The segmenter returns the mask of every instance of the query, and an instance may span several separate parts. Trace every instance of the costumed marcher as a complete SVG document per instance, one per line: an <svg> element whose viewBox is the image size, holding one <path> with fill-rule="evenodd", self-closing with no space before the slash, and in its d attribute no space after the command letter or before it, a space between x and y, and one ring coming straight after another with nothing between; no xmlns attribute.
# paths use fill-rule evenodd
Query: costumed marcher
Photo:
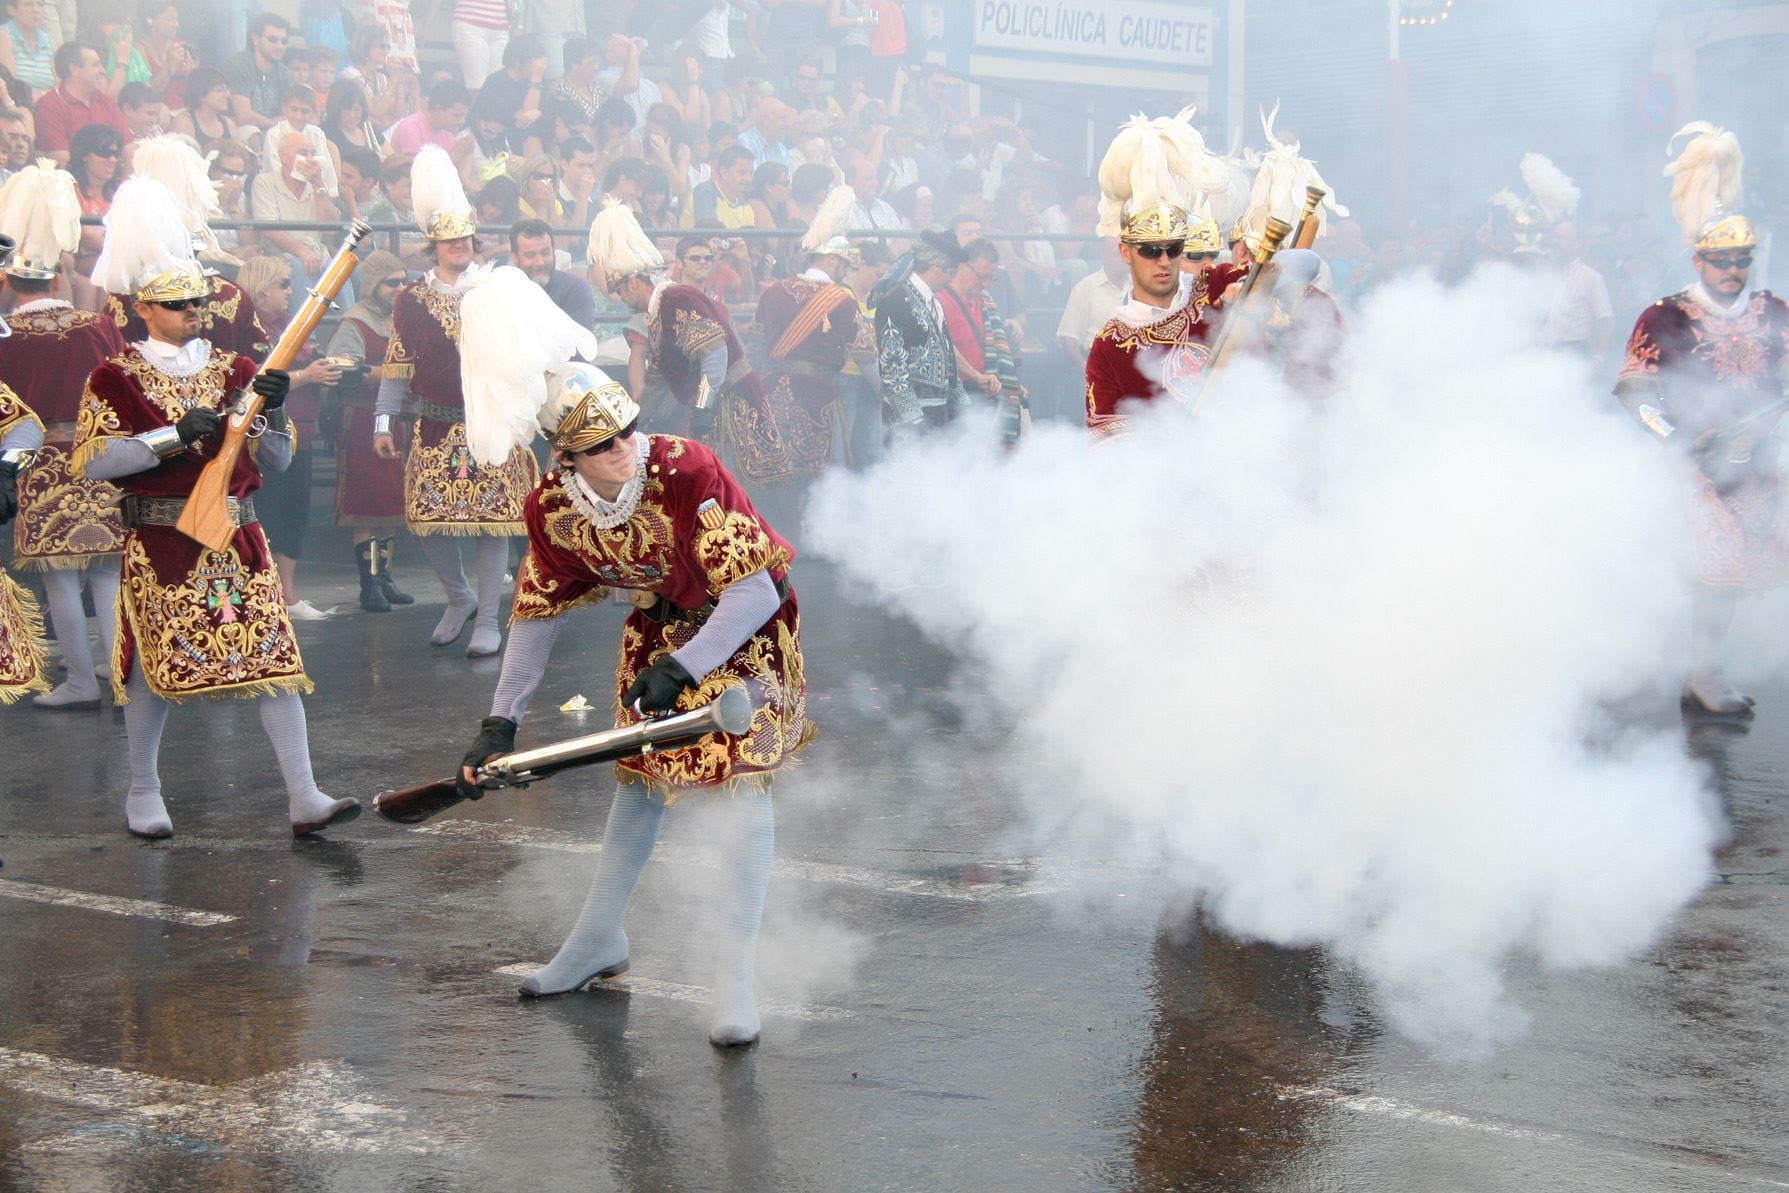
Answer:
<svg viewBox="0 0 1789 1193"><path fill-rule="evenodd" d="M829 466L846 462L848 454L845 413L838 379L859 333L856 297L843 283L846 269L855 267L862 256L843 236L857 198L850 187L836 187L821 204L800 242L806 266L802 274L767 285L755 308L769 353L764 382L790 465L796 477L810 476Z"/></svg>
<svg viewBox="0 0 1789 1193"><path fill-rule="evenodd" d="M90 587L104 659L111 658L124 528L118 512L119 492L114 486L74 476L70 459L84 384L93 369L125 348L117 328L100 314L76 309L62 298L61 257L79 247L81 210L75 179L46 158L21 170L0 187L0 231L16 240L17 248L4 267L5 283L18 300L8 318L11 334L0 339L0 376L45 423L45 439L28 472L18 477L13 559L16 569L41 571L50 618L66 664L66 678L51 691L33 699L34 707L59 710L97 709L104 664L95 665L82 598L83 585Z"/></svg>
<svg viewBox="0 0 1789 1193"><path fill-rule="evenodd" d="M414 603L414 597L398 589L390 575L396 536L405 518L404 467L401 458L384 458L374 453L375 404L393 329L393 301L407 279L404 263L393 254L380 249L363 257L357 270L364 297L346 311L327 345L327 355L349 363L335 389L341 419L336 441L335 525L352 528L360 585L360 605L364 611L378 613Z"/></svg>
<svg viewBox="0 0 1789 1193"><path fill-rule="evenodd" d="M208 162L186 138L169 133L134 143L130 148L133 173L154 178L173 194L192 242L194 255L204 267L212 289L201 312L201 335L217 349L248 357L257 362L265 360L273 343L259 317L252 301L233 281L218 274L216 264L233 268L241 263L222 249L208 222L223 215L217 198L220 184L210 179ZM103 311L111 318L126 343L138 342L147 334L129 293L109 293Z"/></svg>
<svg viewBox="0 0 1789 1193"><path fill-rule="evenodd" d="M875 311L877 363L885 428L942 427L955 420L964 400L954 348L937 294L963 262L964 254L954 235L930 229L920 233L909 252L899 259L872 292L868 303Z"/></svg>
<svg viewBox="0 0 1789 1193"><path fill-rule="evenodd" d="M158 839L173 834L158 775L159 747L170 704L201 696L254 697L285 782L292 832L302 836L359 814L358 801L330 799L313 782L302 694L312 690L252 501L264 468L283 468L294 445L283 409L290 378L280 369L257 373L255 360L217 349L201 336L201 308L213 291L192 250L172 195L153 179L138 176L122 184L106 217L106 241L92 280L104 290L135 293L134 312L149 334L92 372L81 402L74 453L75 474L114 483L124 491L126 527L112 671L113 699L123 705L132 777L124 808L131 833ZM228 548L212 552L175 528L187 498L223 440L227 410L246 386L265 398L264 423L251 449L240 453L228 486L231 518L238 528Z"/></svg>
<svg viewBox="0 0 1789 1193"><path fill-rule="evenodd" d="M1518 199L1510 190L1501 191L1491 199L1493 206L1507 213L1514 242L1513 254L1518 261L1538 263L1546 253L1549 265L1559 270L1540 337L1544 344L1580 354L1598 368L1607 355L1613 336L1613 312L1605 279L1583 257L1583 244L1571 219L1581 197L1580 188L1548 158L1536 152L1523 156L1518 169L1527 189L1527 199Z"/></svg>
<svg viewBox="0 0 1789 1193"><path fill-rule="evenodd" d="M15 581L0 566L0 705L10 704L28 694L44 693L50 688L46 678L47 656L42 615L31 592ZM30 466L32 454L44 443L44 429L40 420L4 383L0 383L0 528L10 521L19 509L17 484L20 473Z"/></svg>
<svg viewBox="0 0 1789 1193"><path fill-rule="evenodd" d="M417 221L428 241L434 262L432 269L398 290L374 418L374 452L381 460L399 459L394 426L408 397L417 399L417 417L405 463L405 521L446 590L449 603L429 640L439 647L453 644L473 619L468 658L493 656L501 649L500 617L510 538L523 534L522 505L539 476L534 456L520 446L506 459L489 466L476 463L467 448L460 374L461 303L474 272L477 228L457 170L444 150L425 145L412 165L412 201ZM459 539L474 536L476 592L466 582Z"/></svg>
<svg viewBox="0 0 1789 1193"><path fill-rule="evenodd" d="M1193 276L1183 273L1179 264L1190 232L1189 213L1203 192L1223 186L1228 181L1190 123L1190 110L1171 117L1133 117L1120 130L1101 162L1098 235L1118 237L1120 254L1131 274L1130 296L1095 338L1086 361L1087 427L1099 438L1125 433L1128 423L1124 408L1128 403L1153 401L1163 396L1188 404L1196 397L1215 326L1204 317L1205 291Z"/></svg>
<svg viewBox="0 0 1789 1193"><path fill-rule="evenodd" d="M724 306L694 286L670 282L661 253L645 235L631 208L610 196L592 223L588 245L588 261L599 269L609 294L646 316L646 348L648 365L659 373L677 402L690 409L690 427L694 437L712 446L731 471L749 485L761 489L789 481L792 475L789 451L762 381L754 370Z"/></svg>
<svg viewBox="0 0 1789 1193"><path fill-rule="evenodd" d="M1734 211L1740 199L1743 158L1735 135L1702 122L1688 124L1671 139L1690 138L1671 166L1673 210L1692 252L1697 283L1655 302L1641 314L1632 332L1615 393L1648 431L1685 451L1683 477L1691 556L1695 577L1690 668L1681 693L1685 708L1723 716L1750 717L1753 704L1724 675L1722 649L1739 595L1776 588L1789 578L1789 540L1778 424L1784 413L1784 370L1789 361L1789 305L1769 292L1748 287L1757 235L1750 220Z"/></svg>
<svg viewBox="0 0 1789 1193"><path fill-rule="evenodd" d="M577 922L551 962L522 983L524 996L558 995L627 970L630 946L623 928L624 911L657 838L666 806L697 797L723 799L736 835L725 848L710 1041L721 1047L750 1044L761 1032L753 988L757 936L773 851L772 776L810 742L797 601L787 576L795 552L756 510L746 492L710 450L699 442L638 431L639 409L624 389L596 368L566 357L596 348L589 331L576 326L518 271L500 270L466 298L466 397L471 448L479 459L500 459L538 434L547 438L556 465L527 500L530 546L518 576L510 636L491 710L461 765L462 792L476 797L470 769L509 749L569 611L623 589L634 606L624 626L612 698L617 728L647 716L702 707L730 687L743 687L755 706L750 730L742 735L715 734L690 745L621 761L593 884Z"/></svg>

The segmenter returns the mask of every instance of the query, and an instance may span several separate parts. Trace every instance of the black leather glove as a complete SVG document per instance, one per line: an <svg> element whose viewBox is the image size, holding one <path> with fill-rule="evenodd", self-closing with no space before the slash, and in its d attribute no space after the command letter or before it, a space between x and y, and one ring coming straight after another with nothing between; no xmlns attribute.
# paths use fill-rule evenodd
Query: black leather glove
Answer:
<svg viewBox="0 0 1789 1193"><path fill-rule="evenodd" d="M17 479L18 466L12 463L0 462L0 526L9 523L17 514L19 507L17 495Z"/></svg>
<svg viewBox="0 0 1789 1193"><path fill-rule="evenodd" d="M270 369L258 373L249 386L255 393L263 398L263 412L270 412L281 408L285 402L290 390L290 375L286 370Z"/></svg>
<svg viewBox="0 0 1789 1193"><path fill-rule="evenodd" d="M488 717L481 721L480 732L462 761L462 768L471 768L476 775L477 768L494 756L514 752L517 722L503 717ZM464 798L474 800L482 799L483 789L475 784L467 783L463 770L455 775L456 791Z"/></svg>
<svg viewBox="0 0 1789 1193"><path fill-rule="evenodd" d="M711 443L715 434L718 418L718 408L714 406L693 409L691 413L690 428L692 437L705 443Z"/></svg>
<svg viewBox="0 0 1789 1193"><path fill-rule="evenodd" d="M198 439L208 436L216 436L221 430L223 423L222 415L216 410L206 407L195 407L187 412L174 426L182 443L190 448Z"/></svg>
<svg viewBox="0 0 1789 1193"><path fill-rule="evenodd" d="M647 714L666 712L673 710L681 693L687 688L696 687L696 682L686 669L668 653L651 664L638 674L623 696L623 705Z"/></svg>

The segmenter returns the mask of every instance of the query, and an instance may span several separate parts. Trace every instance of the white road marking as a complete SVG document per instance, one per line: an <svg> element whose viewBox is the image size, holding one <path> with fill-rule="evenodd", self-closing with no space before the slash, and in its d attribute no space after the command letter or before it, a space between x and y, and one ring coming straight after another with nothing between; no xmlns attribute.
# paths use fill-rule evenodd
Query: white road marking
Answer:
<svg viewBox="0 0 1789 1193"><path fill-rule="evenodd" d="M706 1005L712 998L708 988L629 974L592 984L588 989L609 989L649 996ZM766 999L758 1004L763 1014L814 1022L836 1022L852 1018L853 1012L844 1008L821 1005L794 1004ZM526 978L544 967L538 963L520 963L500 967L492 972L507 977Z"/></svg>
<svg viewBox="0 0 1789 1193"><path fill-rule="evenodd" d="M1327 1087L1287 1084L1280 1084L1276 1095L1282 1100L1314 1101L1372 1115L1476 1131L1505 1138L1532 1141L1560 1141L1566 1137L1559 1134L1477 1120L1453 1113L1429 1109L1385 1097L1353 1094Z"/></svg>
<svg viewBox="0 0 1789 1193"><path fill-rule="evenodd" d="M1652 1148L1631 1140L1580 1136L1516 1126L1423 1107L1387 1097L1349 1093L1329 1087L1279 1083L1275 1095L1282 1100L1310 1101L1375 1116L1476 1132L1518 1141L1583 1145L1598 1141L1616 1144L1621 1151L1657 1157ZM1749 1185L1789 1189L1789 1183L1751 1174L1734 1172L1716 1168L1715 1173Z"/></svg>
<svg viewBox="0 0 1789 1193"><path fill-rule="evenodd" d="M772 874L800 880L847 885L889 893L961 901L985 901L990 899L1031 897L1064 889L1061 885L1028 884L1024 886L998 882L971 883L790 858L777 858ZM462 820L445 820L419 827L412 831L453 840L527 847L579 854L600 853L600 843L559 831L512 824ZM713 867L718 863L718 853L661 841L654 856L668 864Z"/></svg>
<svg viewBox="0 0 1789 1193"><path fill-rule="evenodd" d="M333 1061L315 1061L226 1085L210 1085L165 1078L0 1047L0 1084L48 1099L85 1106L122 1120L122 1125L176 1135L202 1138L234 1149L257 1152L302 1151L427 1153L442 1144L404 1126L405 1112L368 1100L351 1070ZM64 1151L109 1145L107 1139L75 1132L36 1142L34 1150Z"/></svg>
<svg viewBox="0 0 1789 1193"><path fill-rule="evenodd" d="M166 922L199 927L215 926L237 921L234 915L194 910L155 902L94 894L0 878L0 896L8 897L117 915L161 920Z"/></svg>

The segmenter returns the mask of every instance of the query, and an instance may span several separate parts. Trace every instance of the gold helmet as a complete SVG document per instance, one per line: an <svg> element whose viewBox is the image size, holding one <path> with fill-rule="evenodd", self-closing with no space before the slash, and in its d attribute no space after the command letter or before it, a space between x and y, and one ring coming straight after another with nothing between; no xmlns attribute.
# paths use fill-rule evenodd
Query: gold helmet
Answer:
<svg viewBox="0 0 1789 1193"><path fill-rule="evenodd" d="M1207 253L1217 254L1223 250L1222 236L1218 224L1210 215L1200 214L1195 217L1188 230L1185 243L1185 251L1190 254Z"/></svg>
<svg viewBox="0 0 1789 1193"><path fill-rule="evenodd" d="M547 382L548 399L538 415L541 430L554 450L575 453L599 446L626 431L639 418L640 408L625 388L597 367L580 361L571 361L549 370Z"/></svg>
<svg viewBox="0 0 1789 1193"><path fill-rule="evenodd" d="M467 197L457 169L446 152L438 146L430 145L422 148L415 157L411 169L413 210L419 227L429 241L449 241L476 235L477 229L472 206Z"/></svg>
<svg viewBox="0 0 1789 1193"><path fill-rule="evenodd" d="M161 182L141 174L132 176L119 187L104 220L106 238L92 274L92 281L102 289L114 294L133 294L142 302L161 302L210 297L211 283L195 259L191 240L175 195Z"/></svg>
<svg viewBox="0 0 1789 1193"><path fill-rule="evenodd" d="M139 301L153 303L208 298L212 293L212 282L198 261L190 260L168 269L148 279L138 287L135 296Z"/></svg>
<svg viewBox="0 0 1789 1193"><path fill-rule="evenodd" d="M1697 238L1694 248L1697 253L1733 249L1747 249L1756 247L1757 239L1754 227L1746 216L1730 215L1708 224Z"/></svg>

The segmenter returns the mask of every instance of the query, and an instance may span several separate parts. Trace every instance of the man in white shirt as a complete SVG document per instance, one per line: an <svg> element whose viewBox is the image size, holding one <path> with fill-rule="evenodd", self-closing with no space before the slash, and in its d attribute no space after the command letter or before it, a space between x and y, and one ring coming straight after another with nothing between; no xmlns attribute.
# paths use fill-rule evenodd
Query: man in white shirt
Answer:
<svg viewBox="0 0 1789 1193"><path fill-rule="evenodd" d="M1563 221L1553 228L1551 243L1555 258L1564 271L1553 293L1542 335L1543 342L1553 346L1575 350L1589 357L1597 367L1606 359L1613 336L1612 308L1605 278L1582 258L1583 244L1575 225L1569 221Z"/></svg>
<svg viewBox="0 0 1789 1193"><path fill-rule="evenodd" d="M1108 241L1102 243L1101 268L1083 278L1071 289L1055 336L1063 351L1073 360L1084 364L1094 338L1124 302L1129 292L1129 271L1119 254L1116 242Z"/></svg>

